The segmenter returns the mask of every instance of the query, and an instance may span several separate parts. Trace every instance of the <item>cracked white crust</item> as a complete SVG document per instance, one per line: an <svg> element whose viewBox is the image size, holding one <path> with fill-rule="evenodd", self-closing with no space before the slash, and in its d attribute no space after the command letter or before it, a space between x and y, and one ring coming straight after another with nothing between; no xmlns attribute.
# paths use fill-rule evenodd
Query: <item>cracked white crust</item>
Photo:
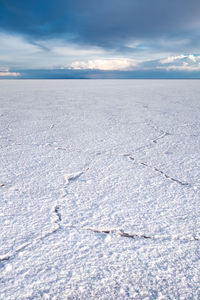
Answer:
<svg viewBox="0 0 200 300"><path fill-rule="evenodd" d="M1 158L0 191L1 206L0 217L1 226L0 237L0 299L190 299L199 299L199 252L200 228L199 203L200 195L199 156L200 142L199 101L200 88L198 81L169 81L0 81L0 150Z"/></svg>

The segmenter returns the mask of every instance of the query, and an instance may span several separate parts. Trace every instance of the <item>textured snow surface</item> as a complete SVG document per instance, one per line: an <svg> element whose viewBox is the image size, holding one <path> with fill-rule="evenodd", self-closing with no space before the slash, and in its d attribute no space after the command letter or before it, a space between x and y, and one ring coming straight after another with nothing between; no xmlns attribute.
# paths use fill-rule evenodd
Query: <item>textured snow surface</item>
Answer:
<svg viewBox="0 0 200 300"><path fill-rule="evenodd" d="M140 80L47 80L23 81L1 80L0 85L0 226L0 299L200 299L200 81Z"/></svg>

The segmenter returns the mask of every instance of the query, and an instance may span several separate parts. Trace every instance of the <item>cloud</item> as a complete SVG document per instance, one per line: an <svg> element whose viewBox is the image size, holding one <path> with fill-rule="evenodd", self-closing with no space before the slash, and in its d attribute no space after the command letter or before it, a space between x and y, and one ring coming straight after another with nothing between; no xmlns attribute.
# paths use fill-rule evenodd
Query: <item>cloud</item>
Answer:
<svg viewBox="0 0 200 300"><path fill-rule="evenodd" d="M106 56L108 58L113 55L111 51L106 51L102 48L89 46L85 47L80 47L75 44L69 43L66 46L66 42L58 39L45 40L35 43L30 40L25 39L21 36L16 34L10 34L0 33L0 65L4 65L11 69L15 69L50 68L66 64L66 65L72 63L73 60L81 60L94 59L97 57L101 59Z"/></svg>
<svg viewBox="0 0 200 300"><path fill-rule="evenodd" d="M198 58L193 55L189 55L188 57L191 61L196 62L197 62Z"/></svg>
<svg viewBox="0 0 200 300"><path fill-rule="evenodd" d="M135 61L137 60L125 59L99 59L95 60L88 60L87 62L81 61L76 61L70 64L67 68L77 70L82 70L86 69L91 70L105 70L103 71L112 70L130 70L137 66L139 62Z"/></svg>
<svg viewBox="0 0 200 300"><path fill-rule="evenodd" d="M191 54L188 55L182 54L175 56L171 56L166 58L154 60L146 59L148 60L135 60L126 58L110 59L100 59L84 61L75 61L68 65L60 68L60 69L77 70L89 70L112 71L144 71L142 72L159 70L174 71L178 71L193 72L200 71L200 56Z"/></svg>
<svg viewBox="0 0 200 300"><path fill-rule="evenodd" d="M183 58L187 56L183 55L180 55L178 56L171 56L161 60L160 61L161 64L167 64L171 63L175 61Z"/></svg>
<svg viewBox="0 0 200 300"><path fill-rule="evenodd" d="M10 70L6 67L0 67L0 72L8 72Z"/></svg>
<svg viewBox="0 0 200 300"><path fill-rule="evenodd" d="M35 0L30 2L26 0L0 0L0 30L15 33L19 33L35 41L59 37L66 41L70 41L79 44L83 44L99 46L105 48L124 50L133 47L122 47L130 41L139 40L147 44L153 40L158 42L162 39L167 40L172 39L176 40L189 39L188 47L196 45L200 34L199 30L200 26L200 2L196 0L170 0L166 1L154 0L124 0L100 0L75 0ZM176 44L176 48L180 50L181 45ZM151 47L154 47L154 43L151 43Z"/></svg>
<svg viewBox="0 0 200 300"><path fill-rule="evenodd" d="M122 71L118 70L113 71L111 70L84 70L62 69L38 69L20 70L21 74L20 78L32 79L36 78L37 79L145 79L149 78L152 79L161 78L166 79L166 78L170 79L175 78L193 78L200 79L200 71L196 71L190 72L182 70L174 70L168 71L165 69L159 69L153 68L155 69L151 69L125 70Z"/></svg>
<svg viewBox="0 0 200 300"><path fill-rule="evenodd" d="M16 76L20 76L20 78L43 78L75 79L107 79L105 78L114 79L157 78L193 78L200 79L200 56L195 54L180 54L176 56L167 56L166 58L150 60L150 59L143 60L139 59L135 60L124 57L112 59L103 59L101 58L84 61L74 61L68 64L48 68L36 69L19 69L16 73L12 71L12 72L7 68L0 68L0 72L4 78L11 75Z"/></svg>
<svg viewBox="0 0 200 300"><path fill-rule="evenodd" d="M0 77L17 77L21 75L19 72L11 72L10 73L9 68L4 67L0 67Z"/></svg>
<svg viewBox="0 0 200 300"><path fill-rule="evenodd" d="M200 46L200 0L169 0L165 1L157 0L83 0L36 0L32 1L22 0L0 0L0 65L8 66L12 71L1 71L1 76L19 76L20 70L30 70L37 69L47 76L46 70L61 70L69 70L68 76L78 76L78 69L80 74L89 74L83 70L94 71L96 70L106 72L112 71L113 76L121 76L122 72L140 71L146 74L152 70L162 72L197 72L199 68L199 58L193 53L198 53Z"/></svg>
<svg viewBox="0 0 200 300"><path fill-rule="evenodd" d="M17 77L21 75L20 73L16 72L0 72L0 77Z"/></svg>
<svg viewBox="0 0 200 300"><path fill-rule="evenodd" d="M173 70L176 71L186 71L191 72L196 71L200 71L200 63L199 63L196 65L189 65L188 63L184 62L183 65L172 65L167 67L166 70L169 71Z"/></svg>
<svg viewBox="0 0 200 300"><path fill-rule="evenodd" d="M161 60L160 61L161 64L167 64L171 63L175 61L180 61L184 59L185 58L195 63L198 62L198 57L191 54L189 55L185 55L171 56Z"/></svg>
<svg viewBox="0 0 200 300"><path fill-rule="evenodd" d="M196 55L188 54L190 55L186 55L172 56L165 59L160 60L161 65L158 64L156 68L159 69L164 69L168 71L178 71L195 72L200 71L200 56Z"/></svg>

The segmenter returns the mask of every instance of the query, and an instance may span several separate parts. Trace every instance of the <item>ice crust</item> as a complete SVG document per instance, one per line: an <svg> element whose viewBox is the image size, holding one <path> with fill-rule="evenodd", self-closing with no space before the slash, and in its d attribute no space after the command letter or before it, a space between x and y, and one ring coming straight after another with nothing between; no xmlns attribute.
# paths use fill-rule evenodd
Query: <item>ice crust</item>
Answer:
<svg viewBox="0 0 200 300"><path fill-rule="evenodd" d="M200 299L200 123L200 85L199 80L0 80L0 199L1 203L0 220L0 299L179 299Z"/></svg>

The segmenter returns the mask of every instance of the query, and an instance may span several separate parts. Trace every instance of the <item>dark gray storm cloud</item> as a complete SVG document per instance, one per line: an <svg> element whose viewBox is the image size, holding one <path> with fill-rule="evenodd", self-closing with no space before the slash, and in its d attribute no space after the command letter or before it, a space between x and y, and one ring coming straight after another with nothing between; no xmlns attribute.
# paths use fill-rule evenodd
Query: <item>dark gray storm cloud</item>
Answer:
<svg viewBox="0 0 200 300"><path fill-rule="evenodd" d="M33 0L0 0L0 30L15 33L20 33L35 41L55 37L73 41L80 44L96 45L107 48L116 48L121 47L131 40L135 40L140 39L144 40L176 38L182 38L191 40L191 43L195 43L200 34L200 0L100 0Z"/></svg>

